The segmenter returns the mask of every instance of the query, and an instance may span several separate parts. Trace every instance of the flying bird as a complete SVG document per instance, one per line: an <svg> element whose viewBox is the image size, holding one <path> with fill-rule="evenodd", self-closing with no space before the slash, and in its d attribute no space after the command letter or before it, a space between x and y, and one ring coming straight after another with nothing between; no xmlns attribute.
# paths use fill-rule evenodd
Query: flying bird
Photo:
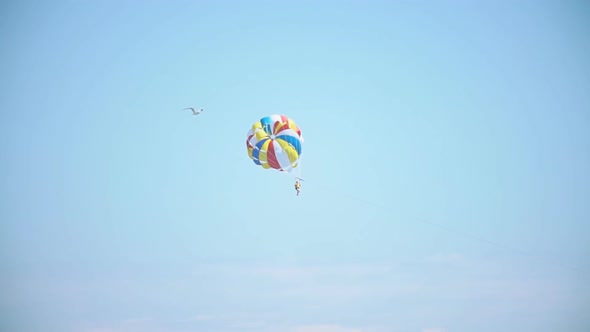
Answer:
<svg viewBox="0 0 590 332"><path fill-rule="evenodd" d="M195 111L195 109L191 107L192 108L185 108L185 110L189 110L188 109L192 110L192 114L194 115L198 115L204 111L204 110L202 107L199 111Z"/></svg>

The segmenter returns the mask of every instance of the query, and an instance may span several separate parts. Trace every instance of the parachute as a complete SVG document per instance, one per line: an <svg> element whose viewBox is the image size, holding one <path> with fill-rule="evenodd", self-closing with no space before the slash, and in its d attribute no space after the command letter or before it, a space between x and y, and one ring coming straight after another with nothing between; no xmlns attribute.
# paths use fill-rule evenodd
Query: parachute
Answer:
<svg viewBox="0 0 590 332"><path fill-rule="evenodd" d="M302 146L304 141L300 129L293 120L284 115L272 115L262 118L254 123L248 133L246 142L248 154L255 164L265 169L274 169L283 172L293 172L299 165L302 152Z"/></svg>

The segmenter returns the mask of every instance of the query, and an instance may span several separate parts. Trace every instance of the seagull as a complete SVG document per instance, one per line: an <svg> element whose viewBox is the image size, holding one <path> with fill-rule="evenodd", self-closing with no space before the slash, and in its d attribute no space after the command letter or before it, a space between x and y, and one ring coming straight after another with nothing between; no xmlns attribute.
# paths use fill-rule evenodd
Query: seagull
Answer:
<svg viewBox="0 0 590 332"><path fill-rule="evenodd" d="M204 111L204 110L202 107L199 111L195 111L195 109L191 107L192 108L185 108L185 110L189 110L188 109L192 110L192 114L194 115L198 115Z"/></svg>

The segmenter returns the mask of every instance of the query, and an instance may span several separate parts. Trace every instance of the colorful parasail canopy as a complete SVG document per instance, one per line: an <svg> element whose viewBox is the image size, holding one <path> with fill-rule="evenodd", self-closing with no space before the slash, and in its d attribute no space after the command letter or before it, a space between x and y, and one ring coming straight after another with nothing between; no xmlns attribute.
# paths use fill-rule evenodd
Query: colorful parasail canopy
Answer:
<svg viewBox="0 0 590 332"><path fill-rule="evenodd" d="M253 124L248 134L246 142L249 157L253 160L255 164L261 166L266 169L274 169L285 172L290 172L297 167L302 150L303 138L300 130L293 120L284 115L272 115L263 118Z"/></svg>

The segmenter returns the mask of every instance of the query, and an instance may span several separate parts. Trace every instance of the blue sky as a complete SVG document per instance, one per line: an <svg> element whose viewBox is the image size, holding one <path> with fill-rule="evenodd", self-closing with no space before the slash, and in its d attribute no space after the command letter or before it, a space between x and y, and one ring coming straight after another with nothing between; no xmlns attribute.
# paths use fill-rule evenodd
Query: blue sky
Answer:
<svg viewBox="0 0 590 332"><path fill-rule="evenodd" d="M586 331L590 328L589 246L590 180L590 74L589 9L582 1L246 1L95 1L4 2L1 6L0 146L2 150L0 198L0 329L9 331L86 332L361 332ZM269 114L286 114L295 120L304 134L301 175L305 178L301 196L296 197L291 176L256 167L247 156L245 138L252 123ZM195 118L184 107L204 107L207 111Z"/></svg>

